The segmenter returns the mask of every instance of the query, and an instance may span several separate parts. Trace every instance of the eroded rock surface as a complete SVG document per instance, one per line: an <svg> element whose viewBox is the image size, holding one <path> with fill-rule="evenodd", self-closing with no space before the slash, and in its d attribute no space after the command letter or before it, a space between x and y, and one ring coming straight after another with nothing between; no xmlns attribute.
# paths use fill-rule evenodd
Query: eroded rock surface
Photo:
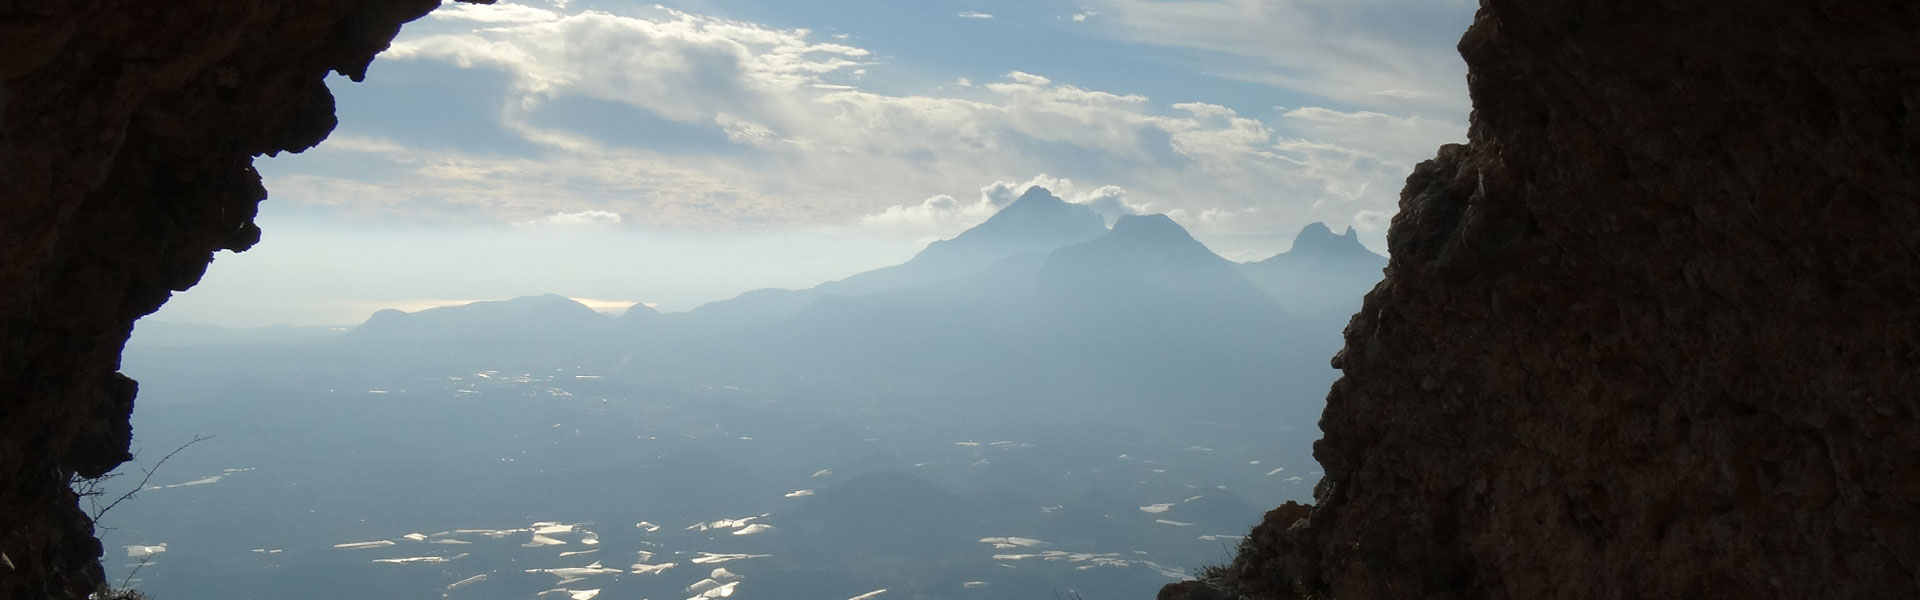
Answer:
<svg viewBox="0 0 1920 600"><path fill-rule="evenodd" d="M333 101L323 81L330 70L358 78L404 23L438 6L438 0L184 0L157 2L94 0L0 0L0 556L0 598L66 598L86 595L101 581L100 547L69 486L70 477L103 475L127 459L135 382L115 372L133 321L199 280L215 250L248 248L261 237L251 218L266 193L250 163L253 155L308 149L334 127Z"/></svg>
<svg viewBox="0 0 1920 600"><path fill-rule="evenodd" d="M1271 514L1244 545L1232 578L1238 593L1262 599L1326 593L1335 598L1920 598L1920 140L1920 2L1486 0L1462 43L1475 110L1468 144L1445 147L1410 176L1391 230L1388 274L1350 323L1315 454L1327 471L1314 510Z"/></svg>

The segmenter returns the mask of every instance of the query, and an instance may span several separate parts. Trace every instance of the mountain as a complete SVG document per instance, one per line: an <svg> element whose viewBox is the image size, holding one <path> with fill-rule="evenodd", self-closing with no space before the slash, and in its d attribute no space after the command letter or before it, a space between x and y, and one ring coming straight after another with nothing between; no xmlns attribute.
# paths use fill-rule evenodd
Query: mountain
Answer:
<svg viewBox="0 0 1920 600"><path fill-rule="evenodd" d="M933 243L907 263L864 273L822 286L829 293L852 295L899 288L972 274L1003 259L1020 254L1041 253L1098 238L1108 233L1104 220L1088 206L1065 202L1041 187L1031 187L1019 198L984 222L951 239Z"/></svg>
<svg viewBox="0 0 1920 600"><path fill-rule="evenodd" d="M631 306L616 319L623 325L630 326L641 326L650 325L658 322L665 316L654 308L645 304L637 303Z"/></svg>
<svg viewBox="0 0 1920 600"><path fill-rule="evenodd" d="M1295 373L1289 368L1275 368L1294 360L1282 355L1301 341L1297 322L1236 270L1235 264L1216 255L1163 214L1122 217L1108 236L1053 252L1036 276L1036 354L1053 358L1053 365L1101 378L1109 386L1147 403L1173 397L1251 400L1262 397L1261 389Z"/></svg>
<svg viewBox="0 0 1920 600"><path fill-rule="evenodd" d="M682 319L702 328L769 324L795 315L820 298L828 296L856 296L901 289L969 276L1011 257L1024 254L1043 254L1058 248L1094 239L1108 233L1102 217L1085 205L1066 202L1042 187L1033 187L984 222L951 239L934 242L905 263L865 272L804 290L764 289L747 292L733 299L709 303L687 313Z"/></svg>
<svg viewBox="0 0 1920 600"><path fill-rule="evenodd" d="M853 382L910 393L957 388L983 392L969 401L983 409L1016 407L1024 411L1114 415L1221 413L1259 404L1265 412L1286 409L1269 392L1278 380L1322 376L1325 349L1336 345L1338 332L1307 338L1296 321L1237 271L1235 264L1217 256L1164 214L1122 217L1107 235L1044 253L1025 253L1006 258L970 276L861 296L823 298L733 352L741 360L821 380ZM1303 343L1314 346L1305 361L1291 355Z"/></svg>
<svg viewBox="0 0 1920 600"><path fill-rule="evenodd" d="M1313 315L1334 311L1350 313L1358 309L1362 298L1380 279L1388 260L1361 245L1355 232L1350 226L1343 235L1335 235L1324 223L1317 222L1307 225L1296 237L1293 246L1287 251L1260 261L1239 265L1240 272L1289 312L1302 315Z"/></svg>
<svg viewBox="0 0 1920 600"><path fill-rule="evenodd" d="M395 342L485 340L529 340L556 341L597 333L613 323L613 318L563 296L549 294L498 301L482 301L463 305L432 308L410 313L392 309L379 310L366 321L342 337L351 342Z"/></svg>
<svg viewBox="0 0 1920 600"><path fill-rule="evenodd" d="M826 293L851 296L907 287L974 274L1002 260L1021 254L1046 253L1055 249L1097 238L1108 232L1103 219L1088 206L1066 202L1043 188L1031 187L1019 198L981 224L969 229L952 239L934 242L907 263L866 272L815 288Z"/></svg>
<svg viewBox="0 0 1920 600"><path fill-rule="evenodd" d="M1115 325L1147 317L1165 321L1177 313L1262 319L1279 308L1234 268L1234 264L1212 252L1166 215L1155 214L1123 216L1108 235L1053 252L1038 273L1039 291L1047 303L1057 308L1105 311L1101 318Z"/></svg>

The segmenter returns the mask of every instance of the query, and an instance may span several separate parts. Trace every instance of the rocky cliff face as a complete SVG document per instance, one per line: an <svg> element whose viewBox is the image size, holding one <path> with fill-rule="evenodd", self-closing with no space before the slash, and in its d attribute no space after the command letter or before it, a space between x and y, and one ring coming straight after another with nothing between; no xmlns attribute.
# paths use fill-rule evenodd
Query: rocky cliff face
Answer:
<svg viewBox="0 0 1920 600"><path fill-rule="evenodd" d="M1411 176L1391 233L1389 274L1351 323L1317 452L1327 471L1315 508L1282 507L1252 535L1228 583L1256 598L1305 589L1349 598L1898 597L1920 594L1920 429L1915 429L1920 366L1920 6L1904 0L1702 2L1489 0L1463 43L1476 110L1469 146L1448 146ZM265 195L249 157L316 144L334 123L324 72L358 75L403 23L433 8L435 0L181 0L173 2L0 0L0 589L0 598L80 597L100 581L99 546L67 480L106 472L126 458L134 384L114 371L132 321L198 280L212 251L254 244L253 207Z"/></svg>
<svg viewBox="0 0 1920 600"><path fill-rule="evenodd" d="M1327 471L1314 507L1283 506L1254 531L1223 585L1259 599L1307 591L1342 598L1883 598L1920 596L1920 152L1920 4L1891 0L1837 3L1776 0L1593 3L1569 0L1487 0L1462 43L1475 110L1468 144L1447 146L1410 176L1389 235L1392 263L1349 326L1315 454ZM1161 597L1209 597L1204 585L1165 589Z"/></svg>
<svg viewBox="0 0 1920 600"><path fill-rule="evenodd" d="M253 155L303 150L322 140L334 126L333 100L322 80L330 70L358 78L401 27L439 4L438 0L182 0L169 2L0 0L0 598L83 597L100 581L99 545L69 486L70 478L102 475L127 459L135 383L115 371L133 320L158 308L172 292L195 285L216 249L245 250L260 238L251 216L266 193L251 165Z"/></svg>

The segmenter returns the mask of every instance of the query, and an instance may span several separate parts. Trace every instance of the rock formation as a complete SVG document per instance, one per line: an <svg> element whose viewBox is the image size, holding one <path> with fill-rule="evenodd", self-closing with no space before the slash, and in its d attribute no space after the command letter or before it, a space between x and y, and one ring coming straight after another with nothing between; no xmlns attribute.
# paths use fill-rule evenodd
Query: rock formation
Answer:
<svg viewBox="0 0 1920 600"><path fill-rule="evenodd" d="M1920 429L1915 429L1920 347L1920 5L1906 0L1704 2L1489 0L1463 43L1476 111L1468 145L1447 147L1411 175L1391 232L1389 274L1351 323L1316 453L1328 472L1314 508L1282 507L1257 529L1223 584L1256 598L1329 591L1341 598L1907 597L1920 593ZM114 371L131 323L198 279L215 249L246 249L260 237L250 218L264 193L249 157L315 145L334 125L325 72L358 76L403 23L433 8L436 0L180 0L173 2L0 0L0 598L82 597L100 582L99 547L69 485L70 477L100 475L126 459L134 383Z"/></svg>
<svg viewBox="0 0 1920 600"><path fill-rule="evenodd" d="M1389 234L1391 265L1349 326L1315 452L1326 471L1313 508L1282 507L1255 529L1227 574L1205 585L1169 586L1162 598L1212 598L1221 589L1248 597L1419 598L1920 598L1920 161L1920 4L1904 0L1589 3L1570 0L1486 0L1462 43L1475 110L1467 145L1447 145L1410 175Z"/></svg>
<svg viewBox="0 0 1920 600"><path fill-rule="evenodd" d="M70 478L100 476L128 459L134 382L115 372L133 321L199 280L215 250L245 250L261 237L251 218L266 193L251 165L252 156L307 149L322 140L334 126L333 101L323 79L330 70L357 79L405 23L438 6L438 0L183 0L163 3L114 0L0 1L0 599L84 597L101 581L100 546L69 485Z"/></svg>

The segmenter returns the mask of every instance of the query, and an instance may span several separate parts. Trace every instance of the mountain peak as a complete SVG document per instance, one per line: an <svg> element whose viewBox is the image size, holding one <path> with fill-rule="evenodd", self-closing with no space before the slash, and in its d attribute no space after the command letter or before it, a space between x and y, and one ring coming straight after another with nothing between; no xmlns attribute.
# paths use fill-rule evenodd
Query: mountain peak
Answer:
<svg viewBox="0 0 1920 600"><path fill-rule="evenodd" d="M1100 252L1119 252L1131 257L1126 260L1198 260L1204 262L1222 260L1209 249L1190 235L1186 229L1164 214L1120 216L1110 234L1074 248L1101 248Z"/></svg>
<svg viewBox="0 0 1920 600"><path fill-rule="evenodd" d="M1016 206L1050 205L1067 204L1064 200L1052 194L1050 190L1039 186L1031 186L1019 197L1005 208L1010 209Z"/></svg>
<svg viewBox="0 0 1920 600"><path fill-rule="evenodd" d="M1286 252L1277 256L1290 256L1302 258L1378 257L1359 242L1357 233L1352 227L1348 227L1344 234L1336 234L1323 222L1314 222L1305 226L1296 237L1291 248Z"/></svg>
<svg viewBox="0 0 1920 600"><path fill-rule="evenodd" d="M1148 214L1144 215L1122 215L1116 222L1113 229L1113 234L1133 237L1162 237L1192 239L1190 233L1165 214Z"/></svg>
<svg viewBox="0 0 1920 600"><path fill-rule="evenodd" d="M978 228L992 230L997 222L1003 227L1009 222L1024 222L1039 221L1052 227L1069 226L1081 226L1100 217L1088 206L1068 203L1044 188L1034 185L1013 202L998 211Z"/></svg>
<svg viewBox="0 0 1920 600"><path fill-rule="evenodd" d="M567 297L555 294L545 294L430 308L412 312L389 309L380 310L347 334L358 340L381 337L404 338L451 338L501 335L505 333L539 333L568 332L595 327L611 318Z"/></svg>
<svg viewBox="0 0 1920 600"><path fill-rule="evenodd" d="M1066 202L1042 187L1035 186L981 224L964 232L952 240L935 244L1015 244L1023 246L1036 246L1035 250L1048 249L1094 238L1106 233L1105 221L1088 206Z"/></svg>

